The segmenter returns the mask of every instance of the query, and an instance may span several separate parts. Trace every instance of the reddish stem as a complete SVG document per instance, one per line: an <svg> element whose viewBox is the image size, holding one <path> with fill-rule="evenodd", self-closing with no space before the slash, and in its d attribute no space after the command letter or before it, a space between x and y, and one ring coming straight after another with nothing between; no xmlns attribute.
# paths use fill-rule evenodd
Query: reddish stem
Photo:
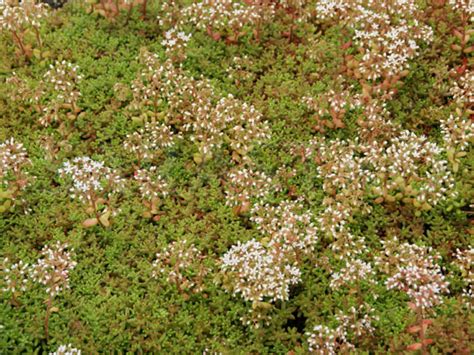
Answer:
<svg viewBox="0 0 474 355"><path fill-rule="evenodd" d="M21 39L16 32L17 31L12 30L12 34L17 42L19 46L22 51L23 54L26 58L26 50L23 43Z"/></svg>

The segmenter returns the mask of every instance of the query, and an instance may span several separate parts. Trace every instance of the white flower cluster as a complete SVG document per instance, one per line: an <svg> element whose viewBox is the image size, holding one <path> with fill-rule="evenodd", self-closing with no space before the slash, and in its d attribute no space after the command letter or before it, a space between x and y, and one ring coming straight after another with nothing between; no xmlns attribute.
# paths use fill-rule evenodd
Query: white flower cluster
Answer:
<svg viewBox="0 0 474 355"><path fill-rule="evenodd" d="M0 3L0 29L11 31L17 33L22 31L27 27L31 26L36 28L40 28L40 20L47 15L47 6L41 3L37 4L35 0L23 0L17 6L12 5L2 4Z"/></svg>
<svg viewBox="0 0 474 355"><path fill-rule="evenodd" d="M469 17L470 21L474 21L474 1L472 0L449 0L448 2L452 7L455 10L463 13L464 15Z"/></svg>
<svg viewBox="0 0 474 355"><path fill-rule="evenodd" d="M470 247L469 249L461 250L457 249L456 251L454 265L458 267L462 273L464 284L465 282L466 286L463 290L463 295L468 301L468 306L472 307L474 299L474 248Z"/></svg>
<svg viewBox="0 0 474 355"><path fill-rule="evenodd" d="M169 192L169 188L167 183L161 176L158 171L156 166L153 166L146 170L144 169L137 170L134 175L134 179L139 185L139 189L143 199L151 200L160 197L166 197Z"/></svg>
<svg viewBox="0 0 474 355"><path fill-rule="evenodd" d="M4 276L4 279L2 291L5 292L11 292L14 294L20 292L26 291L28 280L29 273L30 269L27 263L24 263L21 259L19 262L11 264L8 258L4 258L1 270Z"/></svg>
<svg viewBox="0 0 474 355"><path fill-rule="evenodd" d="M111 193L120 191L123 186L124 182L115 171L105 166L103 162L93 160L88 157L77 157L71 161L66 161L57 172L64 178L68 178L72 180L72 186L70 189L72 199L76 198L83 202L92 204L99 198Z"/></svg>
<svg viewBox="0 0 474 355"><path fill-rule="evenodd" d="M307 332L309 350L311 353L325 355L331 354L348 353L354 351L355 347L352 341L369 335L375 331L372 323L379 320L378 316L374 315L375 310L369 305L365 303L357 307L351 307L348 314L339 311L335 318L338 322L337 328L332 328L322 325L315 325L312 332Z"/></svg>
<svg viewBox="0 0 474 355"><path fill-rule="evenodd" d="M5 82L8 86L10 97L10 99L14 101L27 102L38 102L40 97L42 93L41 89L35 91L30 88L26 80L18 75L16 72L12 72L12 74L10 77L6 78Z"/></svg>
<svg viewBox="0 0 474 355"><path fill-rule="evenodd" d="M63 100L68 103L76 100L80 93L74 92L74 96L70 98L64 96L64 92L73 92L71 88L82 80L83 76L78 73L79 68L78 66L64 60L62 61L57 61L53 64L51 64L48 71L44 74L44 78L53 85L54 90L58 93L58 98Z"/></svg>
<svg viewBox="0 0 474 355"><path fill-rule="evenodd" d="M455 259L456 257L455 265L462 271L465 282L474 284L474 248L470 247L469 249L462 250L456 249Z"/></svg>
<svg viewBox="0 0 474 355"><path fill-rule="evenodd" d="M13 139L15 138L11 138L0 144L0 179L3 185L8 184L9 177L17 177L23 174L22 170L23 170L25 166L31 164L26 151L22 143L18 143Z"/></svg>
<svg viewBox="0 0 474 355"><path fill-rule="evenodd" d="M175 134L170 127L164 124L150 122L146 122L144 127L133 133L128 135L127 136L123 144L125 150L136 155L139 162L140 163L146 160L153 160L161 150L172 147L176 142L176 140L183 137L179 134Z"/></svg>
<svg viewBox="0 0 474 355"><path fill-rule="evenodd" d="M337 18L342 14L346 14L350 10L353 5L352 1L342 0L321 0L316 3L316 18L323 21L325 20Z"/></svg>
<svg viewBox="0 0 474 355"><path fill-rule="evenodd" d="M424 135L418 136L412 132L404 130L390 139L379 142L375 140L364 144L357 142L335 140L328 142L322 140L310 142L311 146L309 153L314 152L315 159L318 164L318 172L323 181L323 189L331 198L326 199L324 203L332 206L331 211L336 214L328 220L324 219L320 221L335 237L339 230L343 229L344 215L351 215L351 211L358 209L366 213L370 212L370 208L365 201L368 196L367 191L371 191L374 197L382 197L388 202L394 202L401 199L405 203L411 203L417 208L428 209L449 197L454 197L454 179L447 166L447 161L441 158L443 149L430 141ZM325 222L333 222L340 219L339 225L332 226Z"/></svg>
<svg viewBox="0 0 474 355"><path fill-rule="evenodd" d="M198 97L196 105L192 105L192 111L183 113L188 119L184 126L184 130L192 132L191 140L198 143L201 154L207 156L212 153L212 149L219 148L223 143L228 143L233 150L244 157L252 148L252 144L261 142L269 137L269 126L263 121L263 117L253 106L239 100L235 99L231 94L226 97L219 99L216 105L212 104L212 97Z"/></svg>
<svg viewBox="0 0 474 355"><path fill-rule="evenodd" d="M345 267L344 267L338 272L333 273L331 276L330 288L336 289L347 286L352 284L364 282L375 283L374 279L375 273L373 269L371 264L359 259L353 259L346 261Z"/></svg>
<svg viewBox="0 0 474 355"><path fill-rule="evenodd" d="M322 202L325 209L317 218L320 230L333 239L331 247L341 258L362 253L366 248L363 238L352 235L348 225L355 213L369 214L372 210L374 203L401 204L413 207L415 215L428 210L442 201L457 196L454 187L454 178L444 157L445 149L429 141L427 137L405 130L401 131L400 127L386 119L386 113L383 107L376 109L370 105L366 113L370 116L359 122L361 139L349 140L328 140L321 138L313 139L299 150L304 162L309 158L316 164L319 176L322 180L325 197Z"/></svg>
<svg viewBox="0 0 474 355"><path fill-rule="evenodd" d="M453 85L450 90L450 94L452 95L455 102L460 108L474 109L474 71L468 69L457 79Z"/></svg>
<svg viewBox="0 0 474 355"><path fill-rule="evenodd" d="M362 52L359 68L360 75L369 80L391 77L400 73L408 68L408 61L416 55L419 49L418 42L432 42L433 32L431 28L420 23L418 19L421 12L418 8L415 0L393 0L386 2L382 2L358 0L320 0L316 7L318 17L322 20L333 18L343 19L355 32L354 39Z"/></svg>
<svg viewBox="0 0 474 355"><path fill-rule="evenodd" d="M245 243L237 242L221 259L221 269L224 275L224 288L235 295L240 294L245 300L253 302L249 317L242 317L244 324L252 324L257 327L263 322L268 322L269 317L267 313L271 306L264 301L288 300L290 286L298 283L301 278L301 273L298 267L298 261L302 255L310 252L314 247L317 240L316 229L312 222L313 217L311 213L305 210L301 199L293 201L283 201L276 206L265 204L264 199L275 187L275 181L264 174L243 168L229 174L230 180L228 184L226 193L229 197L226 204L236 206L246 211L250 210L250 221L255 223L262 236L260 241L253 239ZM284 165L278 171L276 175L283 178L293 176L295 171L288 171ZM281 190L281 186L276 185L276 190ZM256 202L251 209L250 202Z"/></svg>
<svg viewBox="0 0 474 355"><path fill-rule="evenodd" d="M334 355L354 348L347 340L345 330L340 326L334 329L328 327L324 325L315 325L312 332L307 332L306 334L308 337L308 344L310 353L325 355Z"/></svg>
<svg viewBox="0 0 474 355"><path fill-rule="evenodd" d="M161 43L166 49L166 54L171 57L178 55L177 56L181 59L185 58L184 50L187 46L187 45L191 38L191 34L186 34L185 32L177 30L176 28L172 28L164 33L164 39Z"/></svg>
<svg viewBox="0 0 474 355"><path fill-rule="evenodd" d="M397 123L390 119L390 114L386 108L386 103L383 101L373 100L370 102L364 104L364 111L362 117L359 118L357 123L359 127L358 130L358 136L361 142L368 142L389 140L401 131L401 126Z"/></svg>
<svg viewBox="0 0 474 355"><path fill-rule="evenodd" d="M22 143L18 143L12 138L0 144L0 188L11 193L11 198L14 199L17 193L27 187L30 181L28 174L25 170L25 167L31 164L26 151Z"/></svg>
<svg viewBox="0 0 474 355"><path fill-rule="evenodd" d="M81 355L81 350L74 348L73 348L72 344L67 344L69 345L60 345L56 351L54 352L50 352L49 355Z"/></svg>
<svg viewBox="0 0 474 355"><path fill-rule="evenodd" d="M157 118L159 112L158 111L165 85L164 83L166 79L165 73L172 73L170 76L174 81L180 79L174 75L178 73L172 69L174 69L172 62L168 61L161 65L159 58L156 54L145 52L139 58L140 62L144 67L136 79L132 82L131 87L133 96L133 100L129 108L136 111L142 111L146 109L152 109L155 118Z"/></svg>
<svg viewBox="0 0 474 355"><path fill-rule="evenodd" d="M255 4L243 4L239 1L231 0L203 0L200 2L196 2L183 9L182 14L183 19L181 21L180 26L191 23L201 30L206 30L210 28L217 31L221 31L229 28L235 31L239 31L246 25L254 24L273 14L273 7L261 7Z"/></svg>
<svg viewBox="0 0 474 355"><path fill-rule="evenodd" d="M257 203L251 211L251 216L250 220L256 224L257 228L268 241L267 248L274 248L276 253L282 253L286 258L291 259L295 258L300 253L307 253L313 250L318 239L317 230L312 221L313 217L311 212L305 210L301 199L293 201L282 201L278 206L272 206L268 204Z"/></svg>
<svg viewBox="0 0 474 355"><path fill-rule="evenodd" d="M363 191L368 182L375 178L375 174L364 168L363 160L358 153L358 142L340 140L339 138L328 142L324 140L314 140L310 143L317 152L315 159L318 164L318 174L323 180L323 190L330 196L344 196L347 204L355 208L361 205L360 201L363 196Z"/></svg>
<svg viewBox="0 0 474 355"><path fill-rule="evenodd" d="M441 131L443 135L443 142L447 150L458 151L463 151L467 149L470 143L474 138L474 123L471 119L459 117L454 115L450 115L450 117L441 121Z"/></svg>
<svg viewBox="0 0 474 355"><path fill-rule="evenodd" d="M78 85L82 78L78 71L79 67L63 60L50 65L50 69L44 74L45 82L51 86L44 94L52 95L52 97L48 103L43 109L44 116L40 118L40 123L45 126L48 126L51 122L58 121L62 121L61 112L64 110L72 112L72 118L75 118L75 116L80 110L77 104L81 94L78 89Z"/></svg>
<svg viewBox="0 0 474 355"><path fill-rule="evenodd" d="M388 197L384 191L394 194L399 192L401 196L410 198L414 206L428 209L449 197L454 197L454 178L448 168L447 161L440 157L443 149L434 143L430 142L426 136L422 135L418 136L411 131L403 131L389 142L376 143L364 148L366 152L366 163L371 166L376 176L373 180L373 192L381 196Z"/></svg>
<svg viewBox="0 0 474 355"><path fill-rule="evenodd" d="M307 153L314 152L314 159L318 165L318 172L323 181L323 189L328 196L322 201L325 209L318 217L319 228L334 240L331 247L337 254L341 258L361 253L365 247L361 238L357 238L351 234L347 225L349 220L357 210L368 214L372 208L364 201L367 185L371 179L375 178L374 174L366 169L362 163L362 159L357 153L357 142L349 142L336 139L329 142L314 140L310 143L311 147Z"/></svg>
<svg viewBox="0 0 474 355"><path fill-rule="evenodd" d="M274 186L273 180L265 174L265 173L245 168L239 168L228 173L226 187L226 206L243 206L250 207L250 203L252 200L263 199L269 194Z"/></svg>
<svg viewBox="0 0 474 355"><path fill-rule="evenodd" d="M57 243L50 246L45 246L41 252L42 257L31 267L31 277L34 281L44 285L48 294L52 297L54 297L60 292L70 287L69 284L69 273L77 264L72 258L71 253L72 249L66 250L69 246L58 241Z"/></svg>
<svg viewBox="0 0 474 355"><path fill-rule="evenodd" d="M253 106L236 99L230 95L223 98L216 94L209 81L203 79L197 80L189 76L180 68L175 68L170 60L162 64L157 56L146 52L141 59L146 67L141 73L139 78L133 82L132 87L134 98L131 107L137 110L143 106L152 108L155 119L163 119L169 124L174 126L181 132L190 132L190 140L198 145L199 153L205 158L212 156L212 151L226 143L237 153L243 156L252 149L252 145L268 138L269 126L263 120L263 116ZM160 104L162 108L160 113Z"/></svg>
<svg viewBox="0 0 474 355"><path fill-rule="evenodd" d="M271 301L281 300L284 301L289 299L289 287L301 281L301 273L295 262L288 262L285 255L274 248L270 247L266 247L254 239L244 243L237 242L221 259L222 263L221 268L229 277L231 284L227 285L227 289L232 291L235 295L240 294L245 300L250 301L257 302L267 298Z"/></svg>
<svg viewBox="0 0 474 355"><path fill-rule="evenodd" d="M193 25L198 29L207 32L210 36L216 40L223 38L230 43L235 43L245 32L247 26L252 27L254 35L258 37L262 25L276 21L279 16L286 17L291 17L292 22L301 22L312 16L312 10L309 6L310 0L247 1L231 0L203 0L192 2L188 6L181 7L181 3L174 1L165 2L162 6L162 12L171 18L159 18L160 25L172 25L176 26L176 30L184 28L189 25Z"/></svg>
<svg viewBox="0 0 474 355"><path fill-rule="evenodd" d="M441 268L437 263L441 258L438 254L432 255L432 249L406 243L397 246L393 241L389 241L383 246L385 247L382 255L376 258L376 263L381 270L388 272L390 276L386 282L387 289L397 289L406 293L415 307L426 310L442 303L442 293L449 293L448 287L449 283L446 281Z"/></svg>
<svg viewBox="0 0 474 355"><path fill-rule="evenodd" d="M152 277L159 278L162 274L166 275L168 282L175 284L180 291L186 290L190 290L195 293L203 291L203 280L209 271L207 267L203 264L204 256L194 245L189 243L185 238L170 244L160 253L156 253L156 259L153 263L153 269Z"/></svg>
<svg viewBox="0 0 474 355"><path fill-rule="evenodd" d="M344 128L343 119L347 111L361 105L360 101L347 90L342 90L338 92L332 89L327 92L317 97L303 97L302 101L308 108L316 113L317 123L317 130L324 133L324 126L331 128ZM332 121L321 120L327 116L331 117Z"/></svg>
<svg viewBox="0 0 474 355"><path fill-rule="evenodd" d="M366 303L362 303L357 307L352 306L348 311L347 315L340 310L336 316L336 318L340 325L346 332L351 338L357 338L367 336L375 331L373 324L374 321L378 321L379 317L375 313L375 309Z"/></svg>

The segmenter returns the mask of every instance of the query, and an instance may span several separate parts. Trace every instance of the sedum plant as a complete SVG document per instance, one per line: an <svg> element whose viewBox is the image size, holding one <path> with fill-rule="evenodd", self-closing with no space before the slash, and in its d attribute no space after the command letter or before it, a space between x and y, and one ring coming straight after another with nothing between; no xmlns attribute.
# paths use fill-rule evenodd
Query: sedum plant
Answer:
<svg viewBox="0 0 474 355"><path fill-rule="evenodd" d="M201 293L204 289L204 280L206 276L210 271L204 262L205 257L194 245L189 243L186 238L170 243L164 250L156 254L156 258L153 264L153 278L159 278L164 275L168 282L175 285L180 293L187 299L190 293Z"/></svg>
<svg viewBox="0 0 474 355"><path fill-rule="evenodd" d="M342 90L338 92L330 89L329 91L317 97L303 97L303 102L312 112L316 112L314 118L316 122L314 129L319 132L325 133L326 129L341 128L345 128L344 117L348 111L360 105L357 99L353 97L348 90Z"/></svg>
<svg viewBox="0 0 474 355"><path fill-rule="evenodd" d="M225 184L226 205L233 207L234 213L238 215L247 212L251 209L253 202L263 199L270 194L272 190L277 190L279 187L275 187L273 179L269 177L264 173L243 167L238 167L230 171L227 175L227 180Z"/></svg>
<svg viewBox="0 0 474 355"><path fill-rule="evenodd" d="M38 121L41 126L47 127L54 124L58 126L58 129L64 139L68 137L72 130L74 122L82 110L79 105L81 94L78 86L84 77L79 73L79 67L64 60L62 61L56 61L50 65L40 82L35 85L31 84L31 80L27 80L14 72L6 81L12 93L12 99L27 105L37 111L40 117Z"/></svg>
<svg viewBox="0 0 474 355"><path fill-rule="evenodd" d="M30 269L29 265L21 260L13 264L8 258L4 258L2 264L0 264L0 271L3 277L2 284L2 293L11 295L11 301L13 305L19 305L18 298L20 296L27 290L29 279L29 275Z"/></svg>
<svg viewBox="0 0 474 355"><path fill-rule="evenodd" d="M18 143L11 137L10 139L0 144L0 214L9 211L15 204L19 202L20 197L25 188L30 184L32 179L29 175L25 168L32 164L22 143Z"/></svg>
<svg viewBox="0 0 474 355"><path fill-rule="evenodd" d="M27 34L32 31L40 51L42 47L42 42L39 30L41 25L41 20L45 18L48 14L47 6L34 0L24 0L14 5L2 1L0 4L0 29L3 32L9 32L17 48L16 52L17 56L22 56L29 60L33 56L35 51L30 43L27 43Z"/></svg>
<svg viewBox="0 0 474 355"><path fill-rule="evenodd" d="M175 28L171 28L171 29L165 32L163 41L161 43L165 48L167 57L171 59L173 62L178 63L184 61L186 58L186 52L185 50L192 36L191 34L187 34L183 31L179 31Z"/></svg>
<svg viewBox="0 0 474 355"><path fill-rule="evenodd" d="M252 302L252 307L249 311L250 315L240 318L244 324L259 327L263 324L268 324L271 317L272 303L279 301L288 301L290 294L290 286L298 284L301 280L301 273L300 266L303 256L309 254L317 241L316 229L312 223L312 215L303 208L302 201L283 201L277 207L257 203L251 210L251 220L257 227L261 234L261 240L253 239L244 243L239 242L231 247L227 253L221 258L221 274L218 279L222 282L224 289L236 295L241 295L244 300Z"/></svg>
<svg viewBox="0 0 474 355"><path fill-rule="evenodd" d="M455 255L455 259L453 262L454 266L461 272L463 284L465 285L462 295L466 302L465 303L468 309L472 309L474 305L474 249L471 245L468 249L461 250L457 248Z"/></svg>
<svg viewBox="0 0 474 355"><path fill-rule="evenodd" d="M175 20L175 26L181 28L190 24L194 25L198 30L206 31L209 36L215 40L223 39L229 44L237 43L240 38L250 32L254 36L256 40L260 40L260 34L264 25L280 20L283 22L288 30L283 33L291 40L293 39L295 27L296 23L304 21L311 16L311 12L310 1L304 0L280 0L276 1L246 0L242 1L234 0L202 0L183 7L181 12ZM176 8L177 2L173 0L172 5L166 6L163 10L171 8Z"/></svg>
<svg viewBox="0 0 474 355"><path fill-rule="evenodd" d="M408 328L408 332L416 335L417 341L407 346L406 350L421 350L422 353L428 353L427 347L435 341L426 337L426 333L428 326L433 322L426 317L433 313L433 308L443 302L442 293L449 293L449 284L445 279L443 271L439 265L441 258L437 253L433 253L432 248L426 248L407 243L399 244L396 238L383 243L384 249L380 255L376 258L376 263L380 271L387 273L389 276L385 283L388 290L398 290L406 294L410 300L408 304L411 310L415 312L417 318L416 323Z"/></svg>
<svg viewBox="0 0 474 355"><path fill-rule="evenodd" d="M262 322L268 325L269 317L266 313L272 305L265 301L273 302L278 300L285 301L289 299L290 287L301 281L301 272L295 260L291 260L286 253L275 247L265 245L253 239L244 243L239 242L231 248L221 259L221 268L223 275L223 286L225 290L231 292L235 295L241 295L244 300L252 302L252 307L249 311L251 315L240 318L244 324L260 327Z"/></svg>
<svg viewBox="0 0 474 355"><path fill-rule="evenodd" d="M182 137L179 133L175 134L171 128L164 124L150 122L146 122L144 127L133 133L128 135L127 136L123 144L124 149L128 152L135 155L137 163L137 167L139 167L145 162L155 161L157 159L162 155L164 150L175 145L176 141Z"/></svg>
<svg viewBox="0 0 474 355"><path fill-rule="evenodd" d="M466 57L474 51L474 45L470 44L471 35L474 34L474 30L472 28L472 23L474 19L474 6L471 0L448 0L447 4L458 16L459 22L453 30L454 35L457 43L453 43L451 47L454 51L458 52L462 55Z"/></svg>
<svg viewBox="0 0 474 355"><path fill-rule="evenodd" d="M309 351L313 354L336 354L356 351L356 343L365 338L369 337L375 330L373 323L379 320L379 316L375 315L375 310L369 305L364 303L358 307L352 306L347 314L341 311L336 314L335 319L337 327L331 327L324 325L315 325L311 332L306 333Z"/></svg>
<svg viewBox="0 0 474 355"><path fill-rule="evenodd" d="M42 126L47 126L54 122L59 123L59 130L63 135L67 135L71 128L71 122L73 122L81 111L78 104L79 99L81 95L78 86L83 77L79 73L79 67L63 60L50 65L50 69L44 74L44 86L42 100L46 99L46 103L42 107L42 116L39 121Z"/></svg>
<svg viewBox="0 0 474 355"><path fill-rule="evenodd" d="M122 190L125 181L113 170L105 166L104 162L92 160L90 157L78 157L70 161L66 161L58 171L61 177L66 180L72 185L69 190L71 198L78 200L84 204L86 213L95 216L82 222L84 227L91 227L100 224L107 228L110 224L109 219L114 212L114 202L113 198L114 194Z"/></svg>
<svg viewBox="0 0 474 355"><path fill-rule="evenodd" d="M146 209L143 216L156 220L160 220L160 207L163 201L161 201L169 195L170 189L167 183L159 173L157 166L151 166L150 168L137 170L134 174L134 179L139 189L143 205L144 205Z"/></svg>
<svg viewBox="0 0 474 355"><path fill-rule="evenodd" d="M70 287L69 282L69 273L77 264L73 259L71 254L72 250L68 245L58 241L57 243L43 248L41 252L41 256L31 268L31 276L32 280L46 287L48 297L45 302L46 306L46 313L44 321L44 329L46 341L49 339L49 320L51 313L59 311L57 307L53 307L53 301L57 295Z"/></svg>
<svg viewBox="0 0 474 355"><path fill-rule="evenodd" d="M91 5L87 8L88 11L102 16L113 22L117 21L122 11L126 11L127 13L126 23L128 23L130 19L132 12L135 7L141 7L142 16L146 18L147 6L147 0L87 0L86 3Z"/></svg>
<svg viewBox="0 0 474 355"><path fill-rule="evenodd" d="M388 98L394 94L393 90L401 79L408 74L409 62L420 52L420 43L430 43L433 38L433 30L428 26L424 24L424 13L418 6L416 0L398 0L376 1L354 0L319 0L316 5L316 17L323 22L339 20L353 32L352 41L348 43L353 45L360 54L354 55L350 54L345 57L346 64L345 69L349 75L358 79L364 89L364 94L370 96Z"/></svg>
<svg viewBox="0 0 474 355"><path fill-rule="evenodd" d="M141 60L145 67L132 84L133 99L129 106L130 111L143 112L137 119L147 122L163 122L184 137L188 137L197 147L198 151L194 156L194 160L199 164L212 158L215 151L224 145L228 145L232 151L232 156L235 161L246 160L254 145L262 142L269 138L269 126L264 120L263 115L252 106L235 98L231 95L224 97L219 96L207 80L192 78L179 67L175 67L169 59L162 64L157 55L146 52L141 55Z"/></svg>
<svg viewBox="0 0 474 355"><path fill-rule="evenodd" d="M69 344L65 345L60 345L54 352L50 352L49 355L81 355L81 350L78 349L73 347L72 344Z"/></svg>

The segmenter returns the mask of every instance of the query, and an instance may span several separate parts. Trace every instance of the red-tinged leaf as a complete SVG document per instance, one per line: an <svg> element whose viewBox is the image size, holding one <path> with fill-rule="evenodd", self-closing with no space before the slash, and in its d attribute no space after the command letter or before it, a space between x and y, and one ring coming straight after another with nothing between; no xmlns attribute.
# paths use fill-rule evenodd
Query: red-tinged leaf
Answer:
<svg viewBox="0 0 474 355"><path fill-rule="evenodd" d="M217 32L213 32L212 28L209 25L207 28L207 34L216 41L220 40L221 36L221 34Z"/></svg>
<svg viewBox="0 0 474 355"><path fill-rule="evenodd" d="M434 322L433 321L429 319L424 319L426 320L422 320L422 324L426 325L430 325Z"/></svg>
<svg viewBox="0 0 474 355"><path fill-rule="evenodd" d="M463 66L458 66L460 67L456 68L456 72L461 75L465 72L466 68Z"/></svg>
<svg viewBox="0 0 474 355"><path fill-rule="evenodd" d="M407 329L408 332L411 333L418 333L421 329L421 327L417 325L413 326L412 326Z"/></svg>
<svg viewBox="0 0 474 355"><path fill-rule="evenodd" d="M339 119L334 119L334 123L337 129L338 128L345 128L345 124Z"/></svg>
<svg viewBox="0 0 474 355"><path fill-rule="evenodd" d="M297 190L295 185L291 185L289 188L288 193L289 196L296 196L297 194L296 195Z"/></svg>
<svg viewBox="0 0 474 355"><path fill-rule="evenodd" d="M235 36L228 36L226 39L226 44L229 45L236 44L237 42L237 37Z"/></svg>
<svg viewBox="0 0 474 355"><path fill-rule="evenodd" d="M453 33L458 39L462 40L463 36L463 35L459 30L455 29L454 28Z"/></svg>
<svg viewBox="0 0 474 355"><path fill-rule="evenodd" d="M408 302L408 307L412 310L416 310L417 308L417 307L414 303L410 302Z"/></svg>
<svg viewBox="0 0 474 355"><path fill-rule="evenodd" d="M98 224L99 220L96 218L88 218L90 219L86 219L82 224L85 228L89 228Z"/></svg>
<svg viewBox="0 0 474 355"><path fill-rule="evenodd" d="M420 343L415 343L413 344L412 344L408 346L407 346L406 350L410 351L414 351L418 350L422 348L422 344Z"/></svg>
<svg viewBox="0 0 474 355"><path fill-rule="evenodd" d="M351 40L345 43L341 46L341 49L346 50L352 45L352 41Z"/></svg>
<svg viewBox="0 0 474 355"><path fill-rule="evenodd" d="M232 208L234 209L232 209L235 216L241 215L240 214L241 210L241 206L239 205L234 207Z"/></svg>
<svg viewBox="0 0 474 355"><path fill-rule="evenodd" d="M259 38L259 33L257 29L253 29L253 32L252 30L254 37L258 40Z"/></svg>
<svg viewBox="0 0 474 355"><path fill-rule="evenodd" d="M463 52L467 54L468 54L474 51L474 46L470 46L470 47L465 48Z"/></svg>
<svg viewBox="0 0 474 355"><path fill-rule="evenodd" d="M375 204L381 204L384 200L384 198L380 196L381 197L376 198L374 201Z"/></svg>
<svg viewBox="0 0 474 355"><path fill-rule="evenodd" d="M213 33L212 28L211 26L207 26L206 31L208 35L212 37Z"/></svg>
<svg viewBox="0 0 474 355"><path fill-rule="evenodd" d="M423 345L428 345L433 343L435 341L432 339L424 339L423 341Z"/></svg>

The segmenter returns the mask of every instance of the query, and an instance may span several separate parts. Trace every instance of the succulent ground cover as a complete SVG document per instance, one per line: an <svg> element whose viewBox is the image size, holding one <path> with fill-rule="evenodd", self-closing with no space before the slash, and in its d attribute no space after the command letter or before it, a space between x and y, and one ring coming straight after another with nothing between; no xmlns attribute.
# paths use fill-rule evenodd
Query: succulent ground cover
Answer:
<svg viewBox="0 0 474 355"><path fill-rule="evenodd" d="M474 353L473 301L474 263L473 235L474 43L474 6L471 0L201 0L114 0L23 2L6 0L0 6L0 347L2 353L45 353L62 354L124 352L228 354L443 353Z"/></svg>

